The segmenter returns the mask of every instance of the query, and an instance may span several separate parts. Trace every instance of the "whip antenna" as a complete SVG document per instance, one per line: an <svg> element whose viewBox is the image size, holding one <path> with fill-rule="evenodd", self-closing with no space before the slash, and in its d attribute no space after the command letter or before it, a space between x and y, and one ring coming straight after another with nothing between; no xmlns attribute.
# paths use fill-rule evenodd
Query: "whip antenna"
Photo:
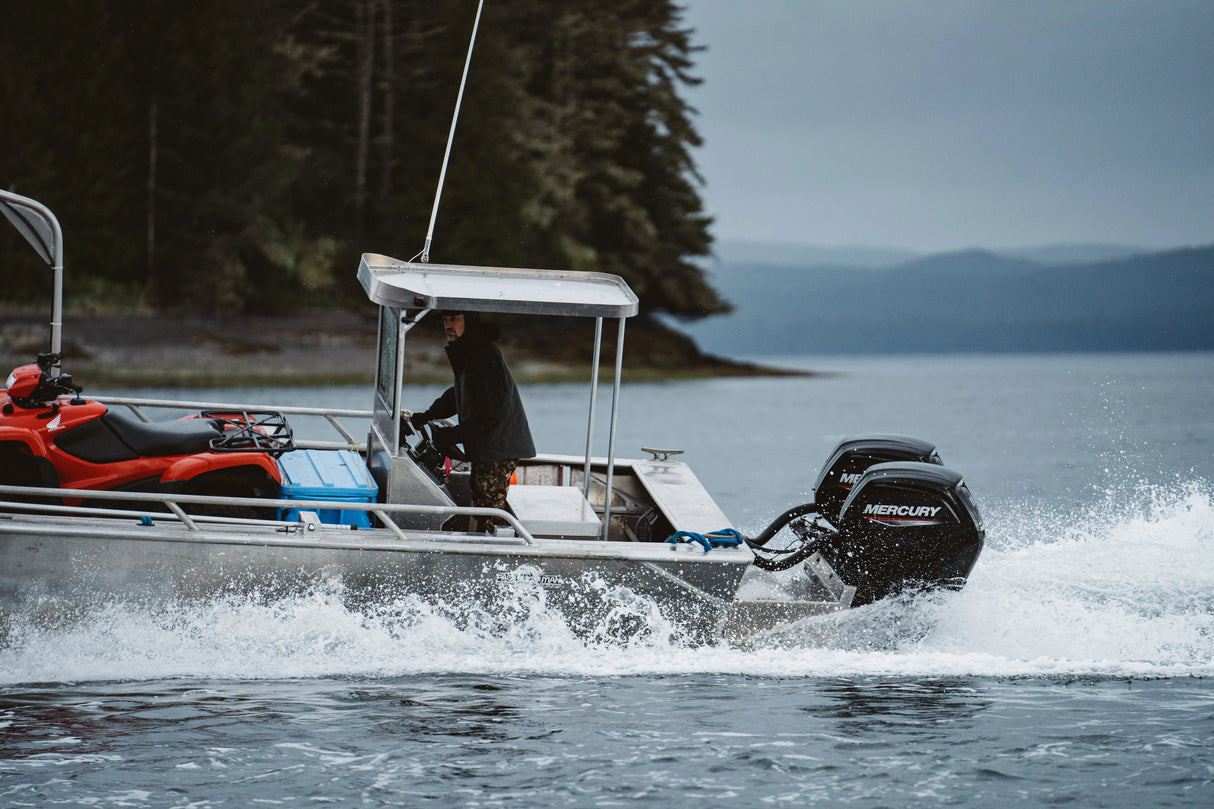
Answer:
<svg viewBox="0 0 1214 809"><path fill-rule="evenodd" d="M474 45L485 0L479 0L478 6L463 72L461 79L452 121L441 169L428 229L423 249L420 254L421 262L428 263L431 243L444 182L463 96Z"/></svg>

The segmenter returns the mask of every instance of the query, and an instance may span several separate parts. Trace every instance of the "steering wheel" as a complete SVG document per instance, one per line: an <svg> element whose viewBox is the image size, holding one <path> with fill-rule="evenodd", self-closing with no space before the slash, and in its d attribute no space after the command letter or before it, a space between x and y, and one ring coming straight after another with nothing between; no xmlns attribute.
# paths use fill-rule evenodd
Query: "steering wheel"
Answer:
<svg viewBox="0 0 1214 809"><path fill-rule="evenodd" d="M420 427L416 427L407 419L401 419L407 437L416 436L419 440L410 450L416 459L425 462L427 466L442 467L444 458L449 458L456 461L466 461L467 457L461 449L455 444L440 440L436 440L434 427L439 426L452 426L445 420L438 420L427 422Z"/></svg>

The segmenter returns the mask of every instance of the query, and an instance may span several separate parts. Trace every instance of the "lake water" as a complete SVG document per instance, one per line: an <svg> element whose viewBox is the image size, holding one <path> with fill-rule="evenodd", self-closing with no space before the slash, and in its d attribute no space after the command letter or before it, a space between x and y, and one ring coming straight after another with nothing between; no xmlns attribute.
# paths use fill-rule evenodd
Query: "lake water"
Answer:
<svg viewBox="0 0 1214 809"><path fill-rule="evenodd" d="M856 807L963 805L1214 806L1214 353L772 359L833 374L807 378L712 380L624 386L618 454L634 458L640 445L679 448L737 526L753 534L788 506L808 500L819 464L842 436L867 432L911 434L935 441L946 464L964 473L987 521L987 546L964 591L889 600L834 617L755 649L683 648L655 634L636 644L587 647L541 611L503 632L493 620L461 626L423 610L404 620L352 613L325 590L267 604L217 600L202 607L152 612L122 601L106 604L68 629L22 624L0 652L0 806L186 807L387 806L847 805ZM523 389L538 446L578 454L585 446L585 388L559 385ZM369 407L364 389L184 392L190 398ZM606 453L607 394L604 390L596 452ZM426 406L438 388L410 390L410 403Z"/></svg>

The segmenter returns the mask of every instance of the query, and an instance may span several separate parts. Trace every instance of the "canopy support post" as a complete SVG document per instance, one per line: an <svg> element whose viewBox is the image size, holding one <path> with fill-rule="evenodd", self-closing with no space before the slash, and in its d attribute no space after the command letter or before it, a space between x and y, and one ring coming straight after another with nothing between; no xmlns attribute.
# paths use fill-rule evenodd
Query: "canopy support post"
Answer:
<svg viewBox="0 0 1214 809"><path fill-rule="evenodd" d="M396 325L398 331L396 356L394 360L396 368L394 386L394 396L395 406L392 415L393 432L392 441L392 453L399 452L402 440L400 418L403 402L404 376L404 357L405 345L407 334L432 310L424 309L411 319L406 316L398 317Z"/></svg>
<svg viewBox="0 0 1214 809"><path fill-rule="evenodd" d="M601 316L596 318L596 322L591 371L591 379L589 412L584 469L584 479L583 496L589 499L589 491L591 478L590 474L594 424L595 418L602 335L603 319Z"/></svg>
<svg viewBox="0 0 1214 809"><path fill-rule="evenodd" d="M603 540L608 539L610 524L616 435L622 372L624 338L626 319L622 317L618 321L618 327L615 370L611 414L604 509L603 532Z"/></svg>

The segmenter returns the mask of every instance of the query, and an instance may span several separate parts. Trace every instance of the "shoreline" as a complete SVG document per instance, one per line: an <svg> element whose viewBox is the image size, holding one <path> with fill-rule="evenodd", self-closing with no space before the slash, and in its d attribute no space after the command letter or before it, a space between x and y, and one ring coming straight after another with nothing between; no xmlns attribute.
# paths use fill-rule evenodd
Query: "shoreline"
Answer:
<svg viewBox="0 0 1214 809"><path fill-rule="evenodd" d="M275 315L216 318L197 314L143 311L65 313L63 331L64 371L86 388L146 388L371 385L374 377L377 311L324 310ZM631 318L625 333L624 382L739 376L810 376L814 373L772 368L703 354L688 337L647 318ZM522 321L503 317L502 349L518 382L526 385L587 380L591 373L593 329L551 318ZM0 311L0 368L9 369L35 361L36 355L49 349L49 321L43 314L27 311ZM410 332L405 373L418 383L442 383L451 380L440 330L424 322ZM610 381L614 360L614 327L605 324L600 375Z"/></svg>

